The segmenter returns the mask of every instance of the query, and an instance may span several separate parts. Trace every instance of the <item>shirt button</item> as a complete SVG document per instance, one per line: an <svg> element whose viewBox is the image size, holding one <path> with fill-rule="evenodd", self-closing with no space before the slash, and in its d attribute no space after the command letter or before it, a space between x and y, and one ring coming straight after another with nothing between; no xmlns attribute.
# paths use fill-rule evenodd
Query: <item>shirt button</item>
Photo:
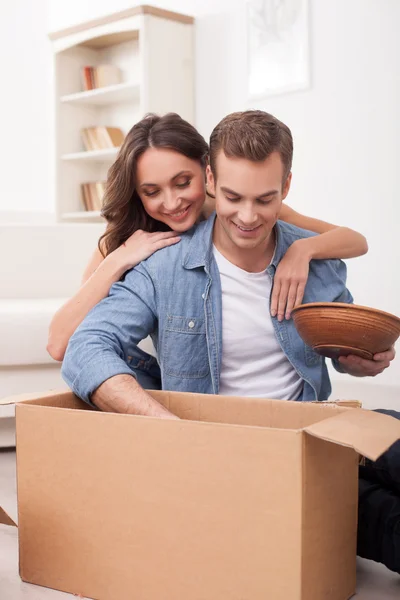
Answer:
<svg viewBox="0 0 400 600"><path fill-rule="evenodd" d="M203 300L205 298L205 294L203 292L202 297Z"/></svg>
<svg viewBox="0 0 400 600"><path fill-rule="evenodd" d="M196 324L192 321L191 320L188 324L189 328L190 328L192 329L195 325Z"/></svg>

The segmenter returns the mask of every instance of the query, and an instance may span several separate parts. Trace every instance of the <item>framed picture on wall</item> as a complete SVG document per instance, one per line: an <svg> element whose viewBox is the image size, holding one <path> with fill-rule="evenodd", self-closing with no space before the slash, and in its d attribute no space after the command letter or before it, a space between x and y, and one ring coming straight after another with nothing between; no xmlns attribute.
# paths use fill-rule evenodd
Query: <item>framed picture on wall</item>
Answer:
<svg viewBox="0 0 400 600"><path fill-rule="evenodd" d="M250 100L277 94L287 93L308 88L310 84L309 14L309 0L247 0L247 37L248 59L248 96Z"/></svg>

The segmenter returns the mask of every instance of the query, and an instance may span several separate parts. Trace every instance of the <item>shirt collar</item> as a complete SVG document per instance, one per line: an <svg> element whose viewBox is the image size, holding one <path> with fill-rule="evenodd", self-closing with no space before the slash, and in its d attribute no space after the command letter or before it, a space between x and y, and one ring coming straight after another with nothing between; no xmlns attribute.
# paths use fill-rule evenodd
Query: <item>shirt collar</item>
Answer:
<svg viewBox="0 0 400 600"><path fill-rule="evenodd" d="M195 230L189 244L187 251L183 257L182 266L187 269L192 269L200 267L208 267L211 259L213 245L212 240L213 230L216 214L214 211L207 220L202 222L196 226Z"/></svg>
<svg viewBox="0 0 400 600"><path fill-rule="evenodd" d="M195 230L189 244L187 251L183 257L182 266L187 269L191 269L209 266L212 254L213 243L212 236L216 215L215 210L210 217L205 221L196 226ZM283 257L287 249L283 238L282 225L278 220L274 228L276 237L275 244L275 251L270 265L276 269L279 263Z"/></svg>
<svg viewBox="0 0 400 600"><path fill-rule="evenodd" d="M272 266L276 269L279 263L283 257L287 249L285 243L282 229L282 225L280 221L277 221L274 228L275 232L275 251L270 266Z"/></svg>

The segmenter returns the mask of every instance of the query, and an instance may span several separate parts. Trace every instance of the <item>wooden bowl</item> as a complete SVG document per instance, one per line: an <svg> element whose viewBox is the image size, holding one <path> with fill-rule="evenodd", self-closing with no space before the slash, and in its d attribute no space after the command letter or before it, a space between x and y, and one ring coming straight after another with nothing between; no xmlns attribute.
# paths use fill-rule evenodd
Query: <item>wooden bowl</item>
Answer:
<svg viewBox="0 0 400 600"><path fill-rule="evenodd" d="M396 341L400 334L400 319L392 314L375 309L351 304L328 302L317 302L297 306L292 312L292 317L296 328L303 341L317 353L330 358L335 358L352 354L368 359L372 358L374 354L388 350Z"/></svg>

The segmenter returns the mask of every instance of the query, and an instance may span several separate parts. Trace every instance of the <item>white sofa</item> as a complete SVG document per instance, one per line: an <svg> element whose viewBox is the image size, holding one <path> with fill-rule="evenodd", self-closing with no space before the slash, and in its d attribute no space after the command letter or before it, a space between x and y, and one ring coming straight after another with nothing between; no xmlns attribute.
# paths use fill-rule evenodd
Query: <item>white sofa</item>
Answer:
<svg viewBox="0 0 400 600"><path fill-rule="evenodd" d="M105 226L101 224L47 224L43 225L13 224L2 224L0 229L1 284L0 293L0 397L27 392L44 391L65 387L60 375L60 365L49 356L46 350L48 328L53 315L66 299L72 295L79 286L83 270ZM0 407L0 446L13 444L13 407Z"/></svg>

